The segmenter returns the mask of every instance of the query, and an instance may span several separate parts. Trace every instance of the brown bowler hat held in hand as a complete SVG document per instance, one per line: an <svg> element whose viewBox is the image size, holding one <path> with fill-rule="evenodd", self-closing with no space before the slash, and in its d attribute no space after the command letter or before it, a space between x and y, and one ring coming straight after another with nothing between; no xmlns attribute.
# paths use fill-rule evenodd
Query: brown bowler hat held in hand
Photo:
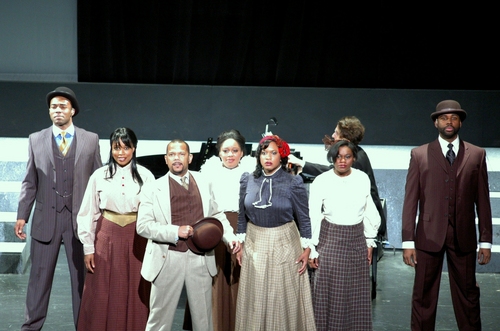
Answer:
<svg viewBox="0 0 500 331"><path fill-rule="evenodd" d="M193 227L194 232L192 236L187 239L187 245L191 251L198 254L202 254L211 250L215 248L221 240L223 235L223 227L221 222L217 219L213 217L206 217L196 222Z"/></svg>

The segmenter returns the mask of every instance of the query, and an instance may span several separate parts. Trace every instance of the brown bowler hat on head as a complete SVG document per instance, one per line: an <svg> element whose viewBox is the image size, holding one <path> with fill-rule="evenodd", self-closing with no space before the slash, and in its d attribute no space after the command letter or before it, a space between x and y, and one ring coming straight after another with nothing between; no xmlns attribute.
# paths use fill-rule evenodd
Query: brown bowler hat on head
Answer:
<svg viewBox="0 0 500 331"><path fill-rule="evenodd" d="M436 107L436 111L431 114L431 118L434 122L439 115L443 114L454 113L460 116L461 121L465 121L467 114L465 110L463 110L458 102L454 100L445 100L440 102L439 102Z"/></svg>
<svg viewBox="0 0 500 331"><path fill-rule="evenodd" d="M58 87L53 91L49 92L46 97L48 106L50 109L50 103L53 98L59 96L63 97L69 100L70 101L72 106L75 110L75 112L73 116L76 116L79 112L79 105L74 92L69 88L65 87L61 86L63 87Z"/></svg>
<svg viewBox="0 0 500 331"><path fill-rule="evenodd" d="M193 227L194 232L192 236L188 238L187 242L187 246L195 253L202 254L211 250L215 248L221 240L223 233L223 227L221 222L217 219L213 217L206 217L196 222Z"/></svg>

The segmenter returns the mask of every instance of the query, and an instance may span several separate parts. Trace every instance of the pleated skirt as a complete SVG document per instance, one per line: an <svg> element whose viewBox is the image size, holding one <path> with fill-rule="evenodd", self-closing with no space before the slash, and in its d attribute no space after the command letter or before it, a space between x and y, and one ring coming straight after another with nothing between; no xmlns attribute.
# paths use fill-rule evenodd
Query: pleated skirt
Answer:
<svg viewBox="0 0 500 331"><path fill-rule="evenodd" d="M228 252L226 245L221 241L214 250L215 258L218 271L213 280L212 302L214 331L233 331L235 327L236 303L238 291L240 272L240 267L237 262L236 256ZM226 216L234 230L237 228L237 223L238 213L234 212L225 212Z"/></svg>
<svg viewBox="0 0 500 331"><path fill-rule="evenodd" d="M119 331L123 330L130 331L145 330L149 312L149 303L150 283L143 279L140 273L147 240L136 233L135 222L122 227L100 216L96 230L95 251L94 257L95 265L94 273L87 273L83 292L77 331Z"/></svg>
<svg viewBox="0 0 500 331"><path fill-rule="evenodd" d="M316 325L318 330L325 331L372 331L372 323L369 266L367 259L367 250L363 222L350 226L339 225L323 220L321 226L319 241L317 248L319 255L319 267L312 274L312 290Z"/></svg>
<svg viewBox="0 0 500 331"><path fill-rule="evenodd" d="M316 330L315 325L309 279L306 272L299 276L298 271L301 265L294 263L303 251L300 241L300 236L294 221L275 228L265 228L256 226L249 222L247 228L236 311L236 331L285 331Z"/></svg>

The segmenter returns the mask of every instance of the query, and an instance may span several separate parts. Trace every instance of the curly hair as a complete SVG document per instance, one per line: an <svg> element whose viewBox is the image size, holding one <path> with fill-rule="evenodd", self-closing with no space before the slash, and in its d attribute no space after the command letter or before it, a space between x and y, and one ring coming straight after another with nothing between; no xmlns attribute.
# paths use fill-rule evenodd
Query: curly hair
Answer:
<svg viewBox="0 0 500 331"><path fill-rule="evenodd" d="M364 137L365 129L361 122L357 117L353 116L345 116L340 119L337 124L340 136L344 139L346 139L357 145L361 142Z"/></svg>

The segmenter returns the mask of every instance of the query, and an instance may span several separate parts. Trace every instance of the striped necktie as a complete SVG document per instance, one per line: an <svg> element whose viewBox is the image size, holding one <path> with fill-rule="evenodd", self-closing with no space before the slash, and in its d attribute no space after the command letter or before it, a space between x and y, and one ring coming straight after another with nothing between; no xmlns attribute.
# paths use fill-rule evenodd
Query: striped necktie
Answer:
<svg viewBox="0 0 500 331"><path fill-rule="evenodd" d="M59 146L59 149L64 156L65 156L67 152L69 149L69 144L67 142L66 137L66 133L67 132L63 131L61 133L62 140Z"/></svg>
<svg viewBox="0 0 500 331"><path fill-rule="evenodd" d="M182 186L187 190L189 189L189 185L188 185L186 176L185 176L181 178Z"/></svg>

